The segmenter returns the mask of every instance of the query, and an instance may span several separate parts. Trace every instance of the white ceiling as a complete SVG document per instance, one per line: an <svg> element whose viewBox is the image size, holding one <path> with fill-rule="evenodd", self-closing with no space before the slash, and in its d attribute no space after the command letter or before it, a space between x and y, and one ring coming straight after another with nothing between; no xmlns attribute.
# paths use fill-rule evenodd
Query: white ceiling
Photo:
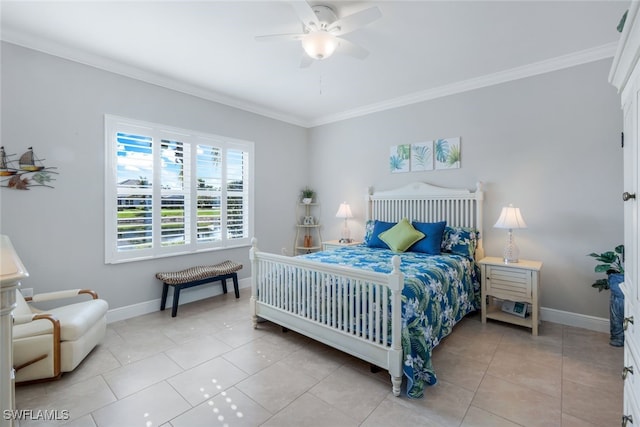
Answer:
<svg viewBox="0 0 640 427"><path fill-rule="evenodd" d="M299 42L256 42L254 36L267 34L300 32L301 25L288 1L40 1L13 1L1 0L1 35L3 40L134 77L299 125L309 127L461 91L613 56L619 35L615 28L629 2L623 1L316 1L308 3L332 6L339 17L373 6L380 7L382 18L346 36L372 53L363 61L338 53L305 69L299 67L303 52Z"/></svg>

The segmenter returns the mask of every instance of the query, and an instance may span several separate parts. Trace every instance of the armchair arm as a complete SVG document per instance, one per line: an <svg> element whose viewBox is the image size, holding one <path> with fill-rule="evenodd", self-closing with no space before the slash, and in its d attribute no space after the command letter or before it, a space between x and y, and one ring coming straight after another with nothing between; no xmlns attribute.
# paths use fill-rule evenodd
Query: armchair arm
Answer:
<svg viewBox="0 0 640 427"><path fill-rule="evenodd" d="M60 299L71 298L81 294L89 294L94 299L98 299L98 295L95 291L86 289L74 289L70 290L67 290L51 292L37 294L30 298L31 299L26 298L24 299L29 301L34 302L50 301Z"/></svg>
<svg viewBox="0 0 640 427"><path fill-rule="evenodd" d="M58 319L51 314L43 313L37 313L39 314L14 316L14 321L18 318L25 321L24 323L41 319L45 319L51 322L53 327L53 363L54 377L59 376L61 371L60 338L60 323ZM46 353L45 355L41 355L29 361L18 366L13 366L16 371L39 361L46 357ZM30 320L26 319L30 318Z"/></svg>
<svg viewBox="0 0 640 427"><path fill-rule="evenodd" d="M31 322L35 319L34 318L35 314L23 314L21 315L13 315L13 324L15 325L19 325Z"/></svg>

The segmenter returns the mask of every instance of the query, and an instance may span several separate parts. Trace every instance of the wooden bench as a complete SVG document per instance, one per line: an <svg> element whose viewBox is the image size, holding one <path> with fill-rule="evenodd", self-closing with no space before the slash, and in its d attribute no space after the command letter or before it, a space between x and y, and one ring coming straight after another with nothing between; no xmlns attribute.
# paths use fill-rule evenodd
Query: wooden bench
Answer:
<svg viewBox="0 0 640 427"><path fill-rule="evenodd" d="M219 264L207 266L198 266L175 272L156 273L156 278L163 282L163 287L160 311L166 310L165 309L169 286L173 286L174 290L172 312L172 317L176 317L180 293L180 290L200 285L217 281L221 281L223 292L227 294L227 285L226 280L230 278L233 279L235 297L239 299L239 292L237 275L237 271L243 268L242 264L227 260Z"/></svg>

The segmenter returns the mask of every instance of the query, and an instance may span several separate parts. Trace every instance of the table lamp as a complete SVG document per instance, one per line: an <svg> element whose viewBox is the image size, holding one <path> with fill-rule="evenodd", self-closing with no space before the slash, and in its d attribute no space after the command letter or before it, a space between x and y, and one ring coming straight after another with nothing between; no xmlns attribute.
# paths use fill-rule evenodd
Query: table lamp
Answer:
<svg viewBox="0 0 640 427"><path fill-rule="evenodd" d="M517 263L519 256L519 249L515 243L512 230L517 229L528 228L521 214L519 209L510 204L508 207L503 207L500 216L494 226L496 228L508 229L508 235L506 244L503 253L503 258L505 263Z"/></svg>
<svg viewBox="0 0 640 427"><path fill-rule="evenodd" d="M341 233L341 237L339 241L341 243L351 243L350 232L347 221L348 219L353 217L349 204L344 202L340 205L336 215L337 218L344 218L344 225Z"/></svg>

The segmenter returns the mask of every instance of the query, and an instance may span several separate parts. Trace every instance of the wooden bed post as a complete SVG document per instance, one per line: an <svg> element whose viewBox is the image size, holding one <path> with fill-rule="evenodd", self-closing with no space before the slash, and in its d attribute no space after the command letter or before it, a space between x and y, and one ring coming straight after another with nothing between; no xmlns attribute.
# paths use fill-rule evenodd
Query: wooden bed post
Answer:
<svg viewBox="0 0 640 427"><path fill-rule="evenodd" d="M249 257L252 266L251 283L250 311L250 313L254 329L257 329L258 319L256 313L257 279L258 281L258 261L255 254L258 250L257 245L257 240L254 236L251 241L252 246L250 250Z"/></svg>
<svg viewBox="0 0 640 427"><path fill-rule="evenodd" d="M397 255L392 256L392 264L393 268L389 278L389 287L392 293L392 338L391 349L388 353L388 363L392 384L392 391L395 397L400 395L402 380L402 375L403 353L401 339L402 315L401 298L401 294L404 283L404 276L400 269L401 258Z"/></svg>

